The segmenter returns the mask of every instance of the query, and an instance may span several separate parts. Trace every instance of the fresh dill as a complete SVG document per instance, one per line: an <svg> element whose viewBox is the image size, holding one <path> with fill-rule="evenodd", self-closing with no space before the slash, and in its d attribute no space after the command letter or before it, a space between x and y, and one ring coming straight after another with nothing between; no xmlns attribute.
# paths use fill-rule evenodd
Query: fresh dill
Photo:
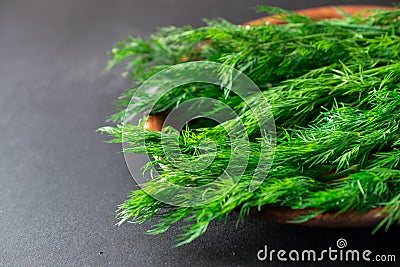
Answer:
<svg viewBox="0 0 400 267"><path fill-rule="evenodd" d="M183 219L187 223L177 245L189 243L204 232L212 221L225 219L232 211L239 210L243 218L253 209L272 206L290 207L294 209L312 208L315 212L298 219L304 221L324 212L333 211L340 213L352 210L363 212L379 207L385 207L386 218L375 229L400 223L400 22L400 10L374 10L370 16L348 16L343 19L313 21L298 14L261 6L260 10L285 14L286 25L262 25L247 27L233 24L223 19L206 21L207 25L198 29L169 27L161 29L146 40L129 37L117 43L110 53L109 68L127 60L127 75L136 81L135 87L125 92L117 103L121 110L108 119L117 125L98 129L112 137L111 143L121 143L123 139L128 145L123 151L151 155L156 159L144 167L148 170L163 165L159 176L146 184L147 194L143 189L133 191L127 201L120 206L118 216L120 222L131 221L140 223L158 217L158 222L149 233L157 234L167 231L171 225ZM248 187L257 165L263 141L253 114L235 93L210 84L190 84L177 87L159 100L152 113L168 112L187 100L203 96L215 98L227 104L238 113L250 136L250 158L244 173L234 188L221 199L199 206L189 207L168 205L152 197L148 192L166 190L165 181L185 186L201 186L216 180L229 161L232 146L229 137L222 127L199 122L196 127L188 127L180 132L179 146L185 159L193 161L202 156L207 156L207 150L200 154L196 148L206 139L212 139L218 148L213 161L205 170L192 172L174 167L164 150L161 140L172 136L170 131L155 132L136 126L123 123L126 108L139 85L159 71L179 63L198 60L205 60L224 64L219 73L220 81L227 89L234 79L230 68L237 69L253 79L271 105L277 131L277 144L273 164L265 180L255 192L249 192ZM154 95L140 95L138 108L130 112L140 113ZM256 96L251 99L252 106L262 105L260 98ZM140 142L144 135L146 147ZM221 181L220 187L230 187Z"/></svg>

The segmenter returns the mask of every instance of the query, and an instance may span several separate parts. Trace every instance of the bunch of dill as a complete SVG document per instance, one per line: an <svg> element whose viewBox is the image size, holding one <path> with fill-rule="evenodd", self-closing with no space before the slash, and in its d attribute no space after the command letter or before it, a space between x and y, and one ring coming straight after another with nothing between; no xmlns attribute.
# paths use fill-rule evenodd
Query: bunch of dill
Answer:
<svg viewBox="0 0 400 267"><path fill-rule="evenodd" d="M206 20L207 26L195 29L189 27L177 28L173 27L163 28L146 40L130 37L118 43L111 52L110 68L128 58L127 75L136 81L136 86L123 94L117 104L121 109L109 119L117 124L98 129L112 137L111 143L128 142L124 152L148 154L157 159L146 166L147 170L162 164L159 176L146 184L146 192L142 189L132 192L129 199L120 206L119 218L121 223L128 220L140 223L158 216L158 222L149 233L156 234L164 232L173 224L181 220L187 223L177 245L185 244L202 235L211 221L224 219L234 210L240 210L243 217L252 209L273 206L282 206L297 209L311 208L316 210L298 220L305 221L327 211L343 212L353 210L364 212L377 207L385 207L385 219L374 229L400 222L400 29L399 10L374 10L370 16L347 16L343 19L313 21L307 17L274 8L261 7L266 12L284 13L287 24L244 27L222 20ZM203 96L215 98L233 108L245 124L250 137L251 156L245 171L237 184L224 197L203 205L193 207L168 205L152 197L148 192L166 190L165 181L186 186L199 186L215 181L227 164L232 145L226 131L217 125L204 124L183 130L179 138L179 146L186 159L194 161L200 156L196 149L204 139L210 138L216 143L218 152L209 167L196 173L176 167L176 162L172 164L164 150L161 140L172 134L168 131L156 132L123 123L126 108L139 85L159 71L179 63L198 60L205 60L224 64L219 73L222 87L206 84L188 84L177 87L159 100L152 113L168 112L188 100ZM276 126L277 142L273 164L265 180L255 192L249 192L248 187L257 166L263 141L260 135L254 114L244 106L241 98L227 89L234 79L231 68L237 69L251 78L262 91L264 97L271 104ZM141 105L131 112L140 113L154 95L140 95ZM262 105L260 97L253 97L252 106ZM140 136L145 136L146 146L142 145Z"/></svg>

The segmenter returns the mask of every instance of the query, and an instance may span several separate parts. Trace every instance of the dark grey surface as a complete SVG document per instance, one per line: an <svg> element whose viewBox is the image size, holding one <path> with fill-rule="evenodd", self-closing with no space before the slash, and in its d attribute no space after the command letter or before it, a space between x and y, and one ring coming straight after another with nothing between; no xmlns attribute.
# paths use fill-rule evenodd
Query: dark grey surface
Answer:
<svg viewBox="0 0 400 267"><path fill-rule="evenodd" d="M115 41L126 35L146 36L158 26L189 24L199 26L203 17L224 17L238 23L258 17L250 8L258 4L270 4L292 9L343 3L359 3L359 1L305 1L205 0L199 1L177 0L162 1L156 0L139 1L73 0L66 1L44 0L0 0L0 266L53 266L57 265L74 266L90 265L139 266L180 265L184 266L225 265L253 265L257 263L256 252L266 244L272 248L333 248L338 237L346 238L350 248L370 249L375 253L396 254L399 261L399 228L393 228L387 235L381 232L371 237L369 229L317 229L280 225L249 220L235 229L236 216L232 216L226 223L214 223L204 235L189 245L172 249L177 233L176 227L161 236L149 236L140 234L149 228L150 224L115 226L115 209L135 187L122 156L118 153L120 146L101 143L104 138L94 132L114 110L113 102L122 91L129 87L130 82L120 77L118 71L105 74L106 53ZM391 0L389 1L364 1L364 3L391 4ZM269 265L279 265L276 261Z"/></svg>

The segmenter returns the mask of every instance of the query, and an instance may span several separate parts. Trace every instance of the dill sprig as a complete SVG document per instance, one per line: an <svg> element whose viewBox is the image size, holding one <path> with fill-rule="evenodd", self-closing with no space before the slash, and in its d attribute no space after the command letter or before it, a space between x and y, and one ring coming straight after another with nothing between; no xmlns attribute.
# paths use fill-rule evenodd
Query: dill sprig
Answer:
<svg viewBox="0 0 400 267"><path fill-rule="evenodd" d="M187 223L177 245L189 243L203 233L212 221L225 219L233 210L240 210L243 219L252 209L274 206L290 207L294 209L311 208L312 212L297 219L300 223L328 211L344 212L352 210L363 212L379 207L386 207L383 212L386 216L375 230L400 222L400 30L399 10L376 10L369 16L348 16L344 19L314 21L294 13L263 6L262 11L284 14L285 25L263 25L247 27L239 26L222 19L206 21L207 26L196 29L189 27L178 28L172 27L164 28L146 40L130 37L118 43L111 52L110 67L128 59L127 75L136 81L136 86L123 94L118 102L119 112L109 118L118 125L104 127L98 130L111 136L110 143L127 143L123 152L148 154L156 159L143 167L146 172L158 167L159 175L145 185L145 189L134 190L127 201L120 206L118 216L120 222L131 221L139 223L158 218L150 234L157 234L167 231L171 225L184 219ZM226 121L221 125L210 125L201 120L195 125L182 130L178 138L179 148L184 160L172 162L169 154L164 152L165 140L175 140L176 132L170 129L159 132L152 132L141 127L122 123L129 100L144 81L156 72L179 63L198 60L205 60L224 64L219 73L222 87L206 84L189 84L175 88L159 100L151 113L168 112L187 100L203 96L212 97L227 104L238 113L238 118ZM216 181L228 164L234 148L241 144L229 139L228 131L236 125L239 120L244 124L249 135L250 158L246 163L245 170L238 183L229 192L232 185L229 181L220 180L218 186L229 191L223 198L194 207L168 205L152 197L151 192L168 192L167 182L189 187L201 186ZM271 106L277 130L277 146L273 149L264 146L267 137L261 137L257 116L238 96L226 89L234 80L231 68L238 69L251 78L259 87ZM250 192L248 188L260 158L274 154L274 161L265 180L256 191ZM214 159L207 168L196 170L185 169L185 163L208 157ZM143 94L137 100L141 105L130 111L139 115L155 97ZM203 141L212 139L217 151L198 151ZM258 94L249 99L251 106L263 111L263 102Z"/></svg>

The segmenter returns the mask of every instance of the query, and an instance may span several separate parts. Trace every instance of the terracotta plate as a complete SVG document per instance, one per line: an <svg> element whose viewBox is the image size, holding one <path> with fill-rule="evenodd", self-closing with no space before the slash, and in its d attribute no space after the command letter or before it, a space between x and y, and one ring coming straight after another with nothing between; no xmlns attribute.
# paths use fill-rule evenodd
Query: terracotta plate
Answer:
<svg viewBox="0 0 400 267"><path fill-rule="evenodd" d="M366 213L360 213L356 211L351 211L340 214L336 216L336 212L328 212L320 215L303 223L296 223L297 224L306 226L329 227L334 228L345 227L349 228L364 227L374 227L385 217L380 214L384 209L384 207L373 209ZM294 223L293 221L296 217L307 214L310 210L296 210L286 207L267 208L267 207L258 211L255 209L250 212L249 216L261 219L266 221L270 221L280 223ZM320 7L307 9L296 11L298 14L305 15L317 20L327 18L341 18L343 17L336 7L332 6ZM341 6L337 6L348 14L353 15L359 12L372 9L392 9L391 7L383 6L359 5L345 5ZM150 117L147 123L147 128L154 131L161 131L166 114L158 114ZM246 25L261 25L267 22L271 24L281 24L285 21L280 20L275 16L268 16L243 24Z"/></svg>

